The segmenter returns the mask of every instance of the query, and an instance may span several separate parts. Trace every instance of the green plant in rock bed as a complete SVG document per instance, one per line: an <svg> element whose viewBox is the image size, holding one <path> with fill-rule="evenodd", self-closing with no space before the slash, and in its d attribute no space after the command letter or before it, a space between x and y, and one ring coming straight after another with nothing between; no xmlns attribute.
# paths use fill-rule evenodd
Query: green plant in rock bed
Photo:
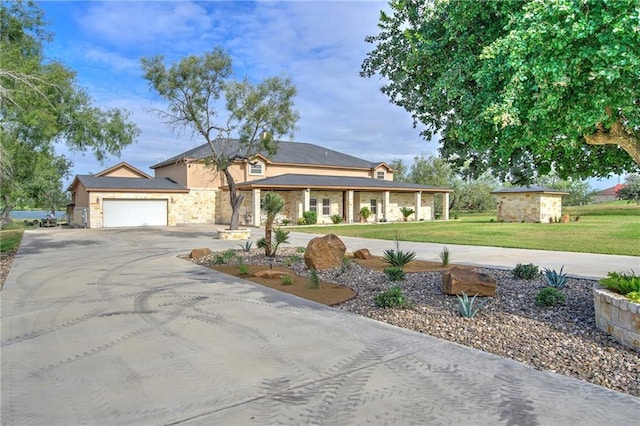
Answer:
<svg viewBox="0 0 640 426"><path fill-rule="evenodd" d="M292 255L290 256L289 256L283 260L283 264L288 267L292 266L295 263L299 262L301 259L302 258L298 255Z"/></svg>
<svg viewBox="0 0 640 426"><path fill-rule="evenodd" d="M562 273L563 271L563 267L561 267L560 273L555 270L544 268L543 277L548 286L553 288L562 289L566 285L567 279L567 275Z"/></svg>
<svg viewBox="0 0 640 426"><path fill-rule="evenodd" d="M632 270L630 274L613 272L609 272L607 276L599 281L600 285L614 292L627 296L632 293L635 293L640 293L640 276L636 275ZM632 298L637 296L634 294Z"/></svg>
<svg viewBox="0 0 640 426"><path fill-rule="evenodd" d="M411 303L404 294L400 286L395 286L390 289L381 293L374 298L374 301L377 307L384 308L391 308L406 309L411 307Z"/></svg>
<svg viewBox="0 0 640 426"><path fill-rule="evenodd" d="M556 288L552 287L546 287L537 293L535 299L537 304L544 307L550 307L560 305L565 303L566 297L564 293L560 290Z"/></svg>
<svg viewBox="0 0 640 426"><path fill-rule="evenodd" d="M404 280L406 275L402 267L392 266L392 267L388 267L383 270L385 274L389 280L394 282L398 281L402 281Z"/></svg>
<svg viewBox="0 0 640 426"><path fill-rule="evenodd" d="M444 247L442 251L439 256L442 262L443 267L444 266L447 266L450 262L450 253L447 247Z"/></svg>
<svg viewBox="0 0 640 426"><path fill-rule="evenodd" d="M298 253L304 253L306 252L306 248L304 247L297 247L296 250Z"/></svg>
<svg viewBox="0 0 640 426"><path fill-rule="evenodd" d="M272 251L272 256L275 256L278 249L281 244L288 244L289 242L289 237L290 231L281 229L282 228L277 228L275 231L275 244Z"/></svg>
<svg viewBox="0 0 640 426"><path fill-rule="evenodd" d="M253 244L253 241L248 241L243 244L239 244L243 252L250 252Z"/></svg>
<svg viewBox="0 0 640 426"><path fill-rule="evenodd" d="M406 264L410 262L415 258L416 254L414 251L405 252L400 250L398 236L396 232L396 237L395 242L396 246L396 250L390 249L385 250L383 254L383 260L393 266L403 268Z"/></svg>
<svg viewBox="0 0 640 426"><path fill-rule="evenodd" d="M470 299L463 291L461 296L457 296L458 300L458 311L460 315L466 318L473 318L477 313L484 303L482 302L476 303L477 294Z"/></svg>
<svg viewBox="0 0 640 426"><path fill-rule="evenodd" d="M517 264L515 268L511 271L516 278L523 279L534 279L539 276L540 272L538 267L531 263L529 264Z"/></svg>
<svg viewBox="0 0 640 426"><path fill-rule="evenodd" d="M338 214L335 214L331 216L332 223L335 224L339 224L343 221L343 217L342 216Z"/></svg>
<svg viewBox="0 0 640 426"><path fill-rule="evenodd" d="M340 273L345 273L351 263L351 259L350 259L346 256L344 256L342 260L341 266L340 269Z"/></svg>
<svg viewBox="0 0 640 426"><path fill-rule="evenodd" d="M310 270L309 283L309 288L314 289L319 289L320 287L320 280L318 275L317 270L313 269Z"/></svg>
<svg viewBox="0 0 640 426"><path fill-rule="evenodd" d="M217 265L221 265L226 264L233 260L237 258L237 255L233 249L229 249L220 254L215 255L213 259L213 264Z"/></svg>
<svg viewBox="0 0 640 426"><path fill-rule="evenodd" d="M283 275L281 279L282 286L283 285L288 286L293 285L293 278L289 275Z"/></svg>
<svg viewBox="0 0 640 426"><path fill-rule="evenodd" d="M242 264L241 264L238 266L240 275L248 275L249 273L249 269L248 265Z"/></svg>

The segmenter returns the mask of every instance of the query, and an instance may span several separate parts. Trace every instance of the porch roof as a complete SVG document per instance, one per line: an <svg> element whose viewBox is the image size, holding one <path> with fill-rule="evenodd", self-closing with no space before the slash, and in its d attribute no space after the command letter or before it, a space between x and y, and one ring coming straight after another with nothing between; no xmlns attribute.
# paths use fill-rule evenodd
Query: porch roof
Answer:
<svg viewBox="0 0 640 426"><path fill-rule="evenodd" d="M360 177L336 176L309 175L299 174L284 174L278 176L240 183L236 185L238 189L270 189L277 190L314 189L355 190L380 191L407 192L420 192L442 193L453 192L452 189L377 179Z"/></svg>

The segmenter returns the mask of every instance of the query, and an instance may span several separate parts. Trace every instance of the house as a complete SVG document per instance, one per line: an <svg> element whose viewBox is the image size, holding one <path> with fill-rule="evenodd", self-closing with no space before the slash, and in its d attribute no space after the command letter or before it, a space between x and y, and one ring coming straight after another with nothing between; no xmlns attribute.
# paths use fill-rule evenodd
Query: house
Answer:
<svg viewBox="0 0 640 426"><path fill-rule="evenodd" d="M569 193L540 186L528 186L526 187L507 188L491 192L497 199L497 217L498 221L509 222L538 222L547 223L551 220L556 220L562 216L562 196Z"/></svg>
<svg viewBox="0 0 640 426"><path fill-rule="evenodd" d="M273 191L285 198L285 208L276 220L294 223L307 211L316 211L319 223L332 223L332 216L337 215L349 223L358 222L360 209L367 207L373 212L369 222L402 221L401 207L408 207L415 211L410 220L433 220L435 216L435 198L440 197L443 201L442 218L448 219L449 189L393 181L393 170L386 162L375 163L312 144L280 141L275 155L258 154L248 160L241 157L237 142L232 140L230 153L239 153L229 169L244 200L240 207L240 223L247 226L260 226L264 220L260 207L260 201L264 192ZM166 225L197 223L229 223L231 217L230 194L224 175L213 170L205 163L211 149L205 144L184 152L152 166L154 178L123 162L93 176L77 175L69 189L72 193L73 224L84 226L83 211L87 217L87 227Z"/></svg>
<svg viewBox="0 0 640 426"><path fill-rule="evenodd" d="M596 192L593 203L598 203L610 201L614 201L619 199L618 194L619 190L624 187L624 184L618 184L612 187Z"/></svg>

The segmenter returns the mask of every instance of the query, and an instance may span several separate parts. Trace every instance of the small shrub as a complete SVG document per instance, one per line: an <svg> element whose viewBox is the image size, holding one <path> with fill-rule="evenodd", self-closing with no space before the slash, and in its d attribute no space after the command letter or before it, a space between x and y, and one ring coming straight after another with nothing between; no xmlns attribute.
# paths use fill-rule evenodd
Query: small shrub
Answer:
<svg viewBox="0 0 640 426"><path fill-rule="evenodd" d="M289 275L283 275L281 279L282 286L283 285L288 286L293 285L293 278Z"/></svg>
<svg viewBox="0 0 640 426"><path fill-rule="evenodd" d="M599 284L612 291L626 296L630 293L636 292L640 292L640 276L637 275L632 271L628 274L613 272L609 272L607 276L599 281Z"/></svg>
<svg viewBox="0 0 640 426"><path fill-rule="evenodd" d="M306 252L306 248L304 247L297 247L296 250L298 253L304 253Z"/></svg>
<svg viewBox="0 0 640 426"><path fill-rule="evenodd" d="M283 260L283 264L288 267L289 267L301 260L301 257L298 255L291 255Z"/></svg>
<svg viewBox="0 0 640 426"><path fill-rule="evenodd" d="M277 228L275 231L275 244L273 245L272 256L276 255L277 250L281 244L288 244L289 242L289 237L290 231Z"/></svg>
<svg viewBox="0 0 640 426"><path fill-rule="evenodd" d="M561 267L560 273L555 270L544 268L543 275L544 279L548 286L553 288L562 289L566 285L567 275L562 273L563 271L563 267Z"/></svg>
<svg viewBox="0 0 640 426"><path fill-rule="evenodd" d="M311 211L304 211L303 214L304 224L307 225L312 225L317 223L317 212Z"/></svg>
<svg viewBox="0 0 640 426"><path fill-rule="evenodd" d="M359 214L363 222L367 222L368 219L371 215L372 214L370 208L365 206L360 209Z"/></svg>
<svg viewBox="0 0 640 426"><path fill-rule="evenodd" d="M249 268L247 265L241 264L238 266L240 275L248 275L249 273Z"/></svg>
<svg viewBox="0 0 640 426"><path fill-rule="evenodd" d="M389 280L394 282L399 281L403 281L405 278L405 273L402 267L395 266L391 266L384 269L385 274Z"/></svg>
<svg viewBox="0 0 640 426"><path fill-rule="evenodd" d="M339 224L343 221L343 217L342 216L338 214L335 214L331 216L331 221L332 219L333 224Z"/></svg>
<svg viewBox="0 0 640 426"><path fill-rule="evenodd" d="M483 303L476 304L477 293L470 299L463 291L462 297L457 295L458 301L458 311L460 315L466 318L473 318L477 313L481 307L482 307Z"/></svg>
<svg viewBox="0 0 640 426"><path fill-rule="evenodd" d="M385 250L383 256L383 260L393 266L403 268L404 266L415 258L416 254L414 251L406 252L400 250L399 246L399 242L397 232L396 235L395 241L396 245L396 250L391 249Z"/></svg>
<svg viewBox="0 0 640 426"><path fill-rule="evenodd" d="M291 222L291 220L289 219L282 219L281 222L282 226L288 226Z"/></svg>
<svg viewBox="0 0 640 426"><path fill-rule="evenodd" d="M256 246L261 249L264 249L266 246L266 239L263 237L256 242Z"/></svg>
<svg viewBox="0 0 640 426"><path fill-rule="evenodd" d="M400 211L403 217L403 220L406 222L411 215L415 213L415 210L411 208L405 207L400 207Z"/></svg>
<svg viewBox="0 0 640 426"><path fill-rule="evenodd" d="M565 303L566 297L564 293L560 290L556 288L552 287L547 287L537 292L535 299L537 304L544 307L550 307L560 305Z"/></svg>
<svg viewBox="0 0 640 426"><path fill-rule="evenodd" d="M221 265L226 263L223 256L221 255L216 255L213 259L213 264L216 265Z"/></svg>
<svg viewBox="0 0 640 426"><path fill-rule="evenodd" d="M309 283L309 288L314 289L319 289L320 287L320 280L318 275L317 270L313 269L310 270Z"/></svg>
<svg viewBox="0 0 640 426"><path fill-rule="evenodd" d="M439 256L442 262L442 265L445 266L449 264L450 262L450 253L447 247L444 247L442 251Z"/></svg>
<svg viewBox="0 0 640 426"><path fill-rule="evenodd" d="M243 244L239 244L239 245L244 252L250 252L253 244L253 241L248 241Z"/></svg>
<svg viewBox="0 0 640 426"><path fill-rule="evenodd" d="M298 218L297 221L297 225L306 225L306 221L305 218Z"/></svg>
<svg viewBox="0 0 640 426"><path fill-rule="evenodd" d="M533 279L537 277L540 273L539 269L535 264L529 263L531 264L517 264L515 268L511 271L516 278L523 279Z"/></svg>
<svg viewBox="0 0 640 426"><path fill-rule="evenodd" d="M391 288L391 289L381 293L374 298L374 301L377 307L384 308L394 308L403 309L408 308L412 305L410 303L399 286L395 286Z"/></svg>
<svg viewBox="0 0 640 426"><path fill-rule="evenodd" d="M627 299L635 303L636 303L640 304L640 291L634 291L626 294Z"/></svg>
<svg viewBox="0 0 640 426"><path fill-rule="evenodd" d="M222 253L222 256L225 261L225 263L227 263L237 258L237 255L233 249L229 249Z"/></svg>
<svg viewBox="0 0 640 426"><path fill-rule="evenodd" d="M351 258L350 260L347 256L343 257L340 269L340 273L345 273L351 263Z"/></svg>

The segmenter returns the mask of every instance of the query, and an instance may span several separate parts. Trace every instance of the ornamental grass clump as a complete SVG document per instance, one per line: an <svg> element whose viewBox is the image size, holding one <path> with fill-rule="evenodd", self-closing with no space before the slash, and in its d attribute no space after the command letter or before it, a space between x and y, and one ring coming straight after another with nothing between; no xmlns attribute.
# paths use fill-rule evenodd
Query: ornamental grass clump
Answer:
<svg viewBox="0 0 640 426"><path fill-rule="evenodd" d="M443 266L445 266L449 265L450 261L450 253L447 247L444 247L442 251L439 256L441 260Z"/></svg>
<svg viewBox="0 0 640 426"><path fill-rule="evenodd" d="M630 274L613 272L609 272L607 276L599 281L599 284L607 289L625 296L630 300L637 303L640 303L640 276L636 275L632 270Z"/></svg>
<svg viewBox="0 0 640 426"><path fill-rule="evenodd" d="M400 250L398 236L396 232L396 237L395 242L396 246L396 250L390 249L384 251L383 256L383 260L388 263L392 266L402 268L408 263L415 259L416 254L415 251L409 251L407 252Z"/></svg>

